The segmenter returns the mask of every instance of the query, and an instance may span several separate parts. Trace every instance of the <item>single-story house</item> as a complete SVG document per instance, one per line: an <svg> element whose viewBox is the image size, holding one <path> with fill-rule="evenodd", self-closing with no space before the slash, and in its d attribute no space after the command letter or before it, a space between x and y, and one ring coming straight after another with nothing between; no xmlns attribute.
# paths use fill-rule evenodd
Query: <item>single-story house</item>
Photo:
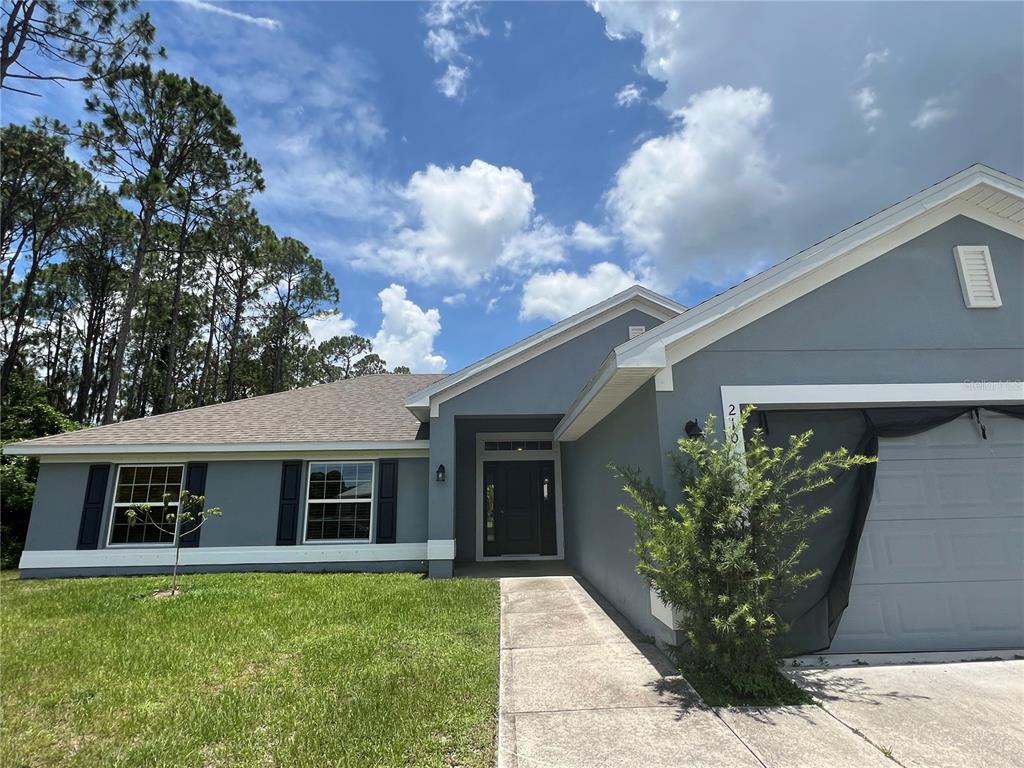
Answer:
<svg viewBox="0 0 1024 768"><path fill-rule="evenodd" d="M1024 648L1024 181L980 165L970 167L690 309L642 287L633 287L451 375L371 376L36 439L7 447L8 453L40 457L41 467L21 570L23 578L166 572L174 558L166 534L143 524L128 526L127 507L187 488L225 511L183 544L185 570L411 570L447 578L465 561L564 559L642 630L666 642L678 642L677 619L636 574L631 522L615 508L625 497L608 463L638 465L677 500L669 456L687 423L713 415L729 423L749 403L772 441L814 428L815 449L839 445L879 455L879 464L845 476L824 500L836 510L812 535L808 562L824 573L792 606L792 651L917 651Z"/></svg>

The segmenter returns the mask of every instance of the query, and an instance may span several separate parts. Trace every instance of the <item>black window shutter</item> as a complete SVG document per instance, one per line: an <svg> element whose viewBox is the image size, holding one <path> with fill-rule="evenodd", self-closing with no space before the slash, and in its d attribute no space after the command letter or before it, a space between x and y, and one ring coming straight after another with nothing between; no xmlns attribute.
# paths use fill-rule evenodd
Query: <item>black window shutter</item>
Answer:
<svg viewBox="0 0 1024 768"><path fill-rule="evenodd" d="M398 460L380 460L379 465L379 482L377 506L377 543L395 543L396 539L397 515L398 472Z"/></svg>
<svg viewBox="0 0 1024 768"><path fill-rule="evenodd" d="M104 503L111 465L107 464L90 465L85 493L77 549L96 549L99 543L101 522L103 514Z"/></svg>
<svg viewBox="0 0 1024 768"><path fill-rule="evenodd" d="M189 463L186 468L185 483L185 489L193 496L205 496L205 485L207 473L207 463ZM198 547L200 538L201 529L194 527L201 521L197 518L187 522L183 521L183 527L186 532L181 536L181 547Z"/></svg>
<svg viewBox="0 0 1024 768"><path fill-rule="evenodd" d="M285 461L282 466L282 476L277 537L277 545L295 545L297 541L297 530L299 515L300 482L302 471L302 461Z"/></svg>

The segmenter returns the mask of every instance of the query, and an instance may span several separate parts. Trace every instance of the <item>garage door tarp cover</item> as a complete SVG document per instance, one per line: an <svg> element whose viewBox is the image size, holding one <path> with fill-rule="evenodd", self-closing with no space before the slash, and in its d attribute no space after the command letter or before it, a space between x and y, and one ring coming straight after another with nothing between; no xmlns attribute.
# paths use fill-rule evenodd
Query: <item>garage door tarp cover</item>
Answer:
<svg viewBox="0 0 1024 768"><path fill-rule="evenodd" d="M809 570L820 569L822 574L783 609L783 616L792 626L781 650L788 654L812 653L828 650L848 603L858 549L874 490L876 464L870 464L844 473L831 485L809 494L801 501L807 508L828 506L833 512L808 531L809 548L802 558L801 567ZM812 430L814 434L804 454L807 459L841 447L862 455L878 456L879 438L910 437L938 427L966 414L976 417L979 432L984 436L984 412L988 410L1024 419L1024 406L959 406L810 410L758 410L747 425L747 438L756 427L764 429L766 442L771 446L786 446L790 436Z"/></svg>

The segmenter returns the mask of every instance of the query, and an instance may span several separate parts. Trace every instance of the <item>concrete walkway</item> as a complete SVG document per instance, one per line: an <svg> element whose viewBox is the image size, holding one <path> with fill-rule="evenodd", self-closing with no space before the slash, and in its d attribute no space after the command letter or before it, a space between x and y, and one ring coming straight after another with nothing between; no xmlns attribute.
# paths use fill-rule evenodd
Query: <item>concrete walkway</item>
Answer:
<svg viewBox="0 0 1024 768"><path fill-rule="evenodd" d="M678 768L685 766L761 768L762 764L712 711L699 707L691 688L679 677L672 676L673 667L655 646L642 640L614 610L589 593L575 578L564 576L501 579L501 692L499 706L499 768L572 768L581 767Z"/></svg>
<svg viewBox="0 0 1024 768"><path fill-rule="evenodd" d="M928 766L1011 768L1024 752L1024 661L791 671L820 705L769 708L706 708L657 648L644 640L605 601L572 576L501 577L501 667L498 768L814 768L924 768Z"/></svg>

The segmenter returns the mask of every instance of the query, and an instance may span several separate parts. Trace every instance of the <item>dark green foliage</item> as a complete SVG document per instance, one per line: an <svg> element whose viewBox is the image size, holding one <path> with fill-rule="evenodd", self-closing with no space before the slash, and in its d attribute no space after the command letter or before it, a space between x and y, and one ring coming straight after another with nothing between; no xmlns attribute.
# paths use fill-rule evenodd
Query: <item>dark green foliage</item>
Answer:
<svg viewBox="0 0 1024 768"><path fill-rule="evenodd" d="M634 521L639 572L666 603L684 612L683 627L689 640L690 665L708 679L719 681L735 696L763 700L784 696L789 686L777 669L775 640L787 630L778 611L791 596L821 574L801 568L800 560L809 545L803 533L831 511L827 508L805 509L800 503L801 495L833 482L837 474L875 459L851 455L843 448L809 461L801 456L813 433L792 436L786 449L768 447L759 428L746 441L746 454L734 452L731 431L721 441L716 434L713 416L704 427L706 438L682 438L678 441L679 455L673 456L683 500L672 508L666 505L663 491L655 487L637 468L615 467L634 503L619 508ZM737 428L741 430L752 409L746 409Z"/></svg>
<svg viewBox="0 0 1024 768"><path fill-rule="evenodd" d="M126 66L150 60L153 54L164 56L163 49L152 50L156 32L147 13L132 15L138 4L136 0L12 0L2 6L3 28L0 40L0 87L22 93L36 93L25 89L30 85L42 81L64 82L77 81L89 86L98 79L116 74ZM59 71L43 73L27 66L21 61L26 53L32 53L57 65Z"/></svg>
<svg viewBox="0 0 1024 768"><path fill-rule="evenodd" d="M38 460L30 457L18 457L3 455L0 459L0 498L2 505L0 512L0 569L16 567L25 539L38 470ZM73 430L82 427L49 404L46 390L31 380L27 381L15 376L4 393L3 406L0 410L0 439L5 443Z"/></svg>

